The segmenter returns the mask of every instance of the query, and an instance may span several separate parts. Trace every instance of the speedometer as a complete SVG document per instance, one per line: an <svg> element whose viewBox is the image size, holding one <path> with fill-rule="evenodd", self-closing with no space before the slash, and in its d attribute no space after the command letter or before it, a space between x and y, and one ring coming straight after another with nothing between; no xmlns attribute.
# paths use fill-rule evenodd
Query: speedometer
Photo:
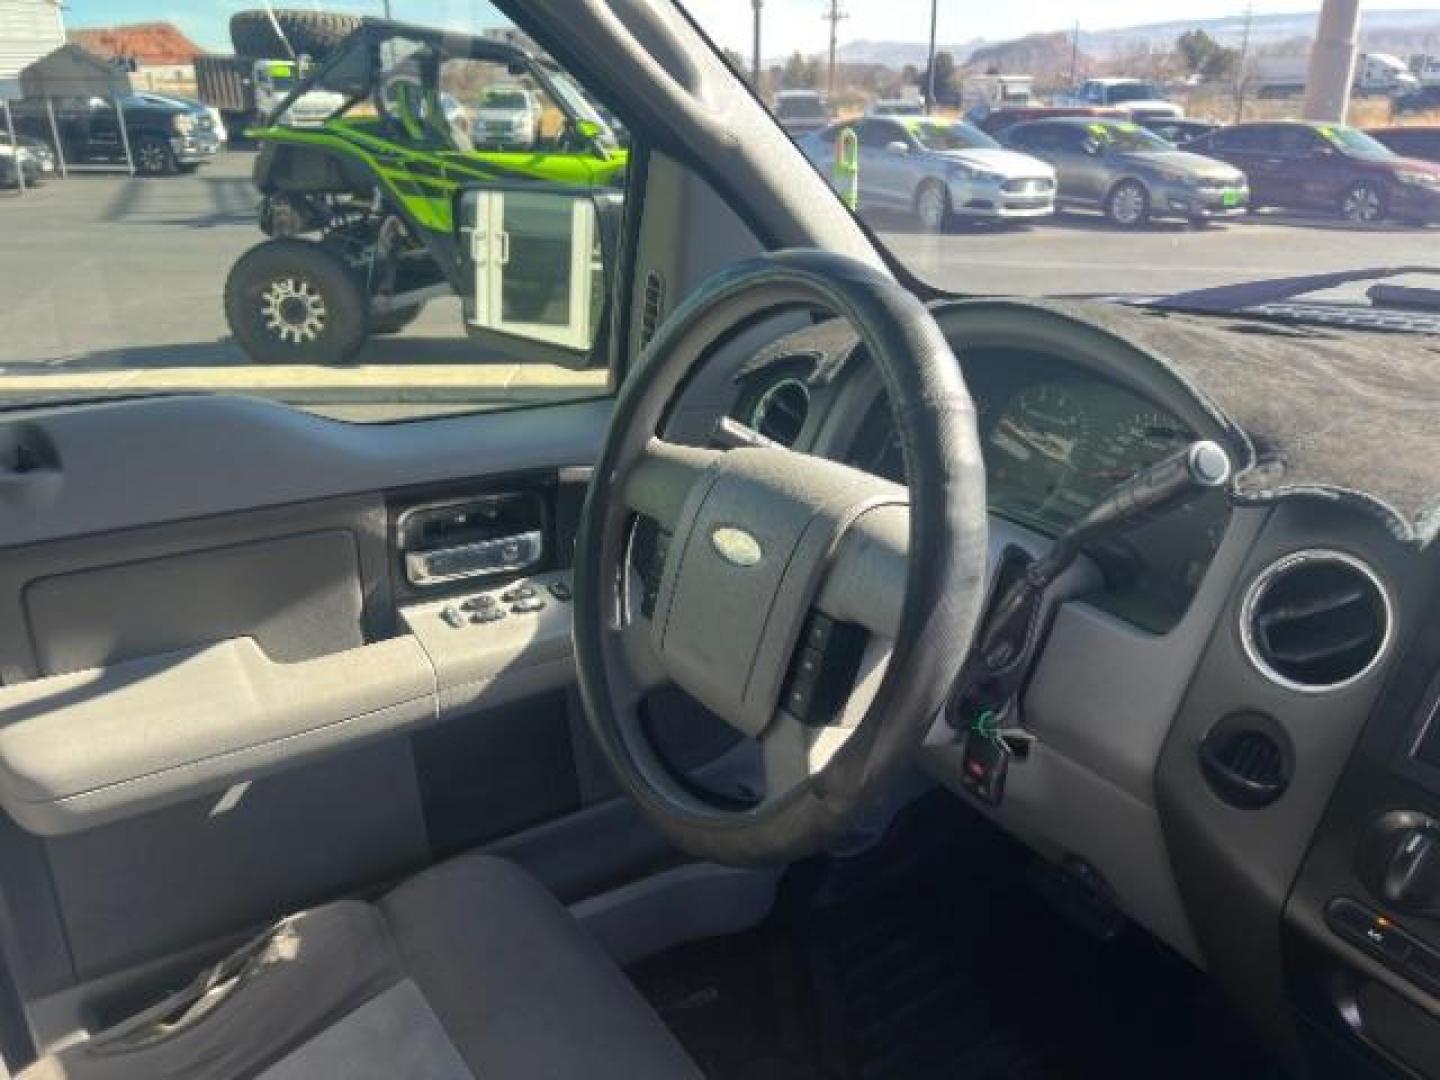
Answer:
<svg viewBox="0 0 1440 1080"><path fill-rule="evenodd" d="M1092 447L1086 470L1090 482L1101 491L1127 480L1141 470L1184 448L1195 436L1168 414L1153 410L1142 410L1120 417Z"/></svg>
<svg viewBox="0 0 1440 1080"><path fill-rule="evenodd" d="M1003 502L998 508L1037 523L1064 524L1084 508L1084 496L1074 484L1091 437L1092 421L1083 399L1065 382L1045 382L1028 387L1013 398L997 420L990 434L992 493Z"/></svg>

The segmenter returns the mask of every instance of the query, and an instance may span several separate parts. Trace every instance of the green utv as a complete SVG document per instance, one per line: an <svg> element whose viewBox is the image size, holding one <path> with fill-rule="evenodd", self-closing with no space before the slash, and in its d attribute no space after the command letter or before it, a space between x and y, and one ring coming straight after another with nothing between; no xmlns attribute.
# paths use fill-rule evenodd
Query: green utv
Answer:
<svg viewBox="0 0 1440 1080"><path fill-rule="evenodd" d="M237 342L253 360L270 363L337 364L350 361L370 335L396 333L415 319L429 299L455 294L462 298L466 332L502 345L525 339L524 356L572 364L581 362L600 314L600 290L589 274L612 233L629 155L592 104L566 75L509 41L364 18L288 95L265 125L246 133L261 144L253 179L262 196L259 227L271 238L246 252L233 267L225 287L226 318ZM322 122L291 117L294 103L334 94L343 103Z"/></svg>

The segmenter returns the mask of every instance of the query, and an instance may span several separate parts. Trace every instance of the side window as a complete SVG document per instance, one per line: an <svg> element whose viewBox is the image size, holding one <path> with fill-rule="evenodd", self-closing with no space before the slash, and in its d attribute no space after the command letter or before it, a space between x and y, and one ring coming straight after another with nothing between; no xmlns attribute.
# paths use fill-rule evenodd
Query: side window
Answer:
<svg viewBox="0 0 1440 1080"><path fill-rule="evenodd" d="M1271 149L1270 129L1261 127L1242 127L1217 131L1214 137L1214 144L1217 149L1225 151L1254 152L1263 152Z"/></svg>
<svg viewBox="0 0 1440 1080"><path fill-rule="evenodd" d="M1298 126L1292 126L1279 129L1274 140L1274 151L1286 157L1304 157L1314 152L1321 144L1319 136L1310 128Z"/></svg>
<svg viewBox="0 0 1440 1080"><path fill-rule="evenodd" d="M1054 131L1053 142L1055 149L1065 153L1078 153L1082 152L1090 136L1083 127L1076 125L1057 125Z"/></svg>
<svg viewBox="0 0 1440 1080"><path fill-rule="evenodd" d="M903 131L890 121L871 120L862 122L857 133L859 142L862 147L868 149L882 149L893 141L903 140Z"/></svg>
<svg viewBox="0 0 1440 1080"><path fill-rule="evenodd" d="M234 55L208 54L174 73L149 72L143 93L105 86L67 101L39 97L13 103L16 115L48 137L52 103L65 167L15 198L22 212L8 216L8 235L23 251L59 247L55 262L35 261L12 304L26 312L1 345L0 398L210 391L258 395L347 420L391 420L607 394L611 385L607 305L613 300L630 154L624 124L523 33L491 26L494 16L431 27L370 20L327 13L327 33L306 38L317 55L296 59L263 54L259 30ZM59 268L104 253L109 270L84 283L85 320L75 319L77 282ZM121 251L144 264L143 275L124 268Z"/></svg>

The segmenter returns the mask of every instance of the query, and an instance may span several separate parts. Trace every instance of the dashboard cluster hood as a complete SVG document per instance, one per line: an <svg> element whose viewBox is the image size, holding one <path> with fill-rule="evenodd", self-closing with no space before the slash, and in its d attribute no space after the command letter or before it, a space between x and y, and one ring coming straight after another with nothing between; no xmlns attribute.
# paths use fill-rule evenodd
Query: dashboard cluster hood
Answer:
<svg viewBox="0 0 1440 1080"><path fill-rule="evenodd" d="M1440 352L1432 340L1416 335L1282 325L1241 316L1197 316L1090 301L1009 302L1068 317L1128 341L1181 382L1245 450L1248 460L1239 461L1233 483L1237 501L1262 503L1289 496L1319 497L1351 504L1380 517L1397 539L1423 549L1440 533L1440 426L1435 423Z"/></svg>
<svg viewBox="0 0 1440 1080"><path fill-rule="evenodd" d="M1284 497L1318 497L1351 505L1379 518L1398 540L1422 549L1440 534L1440 426L1434 422L1440 373L1440 347L1419 335L1283 325L1242 316L1196 316L1089 300L999 300L940 301L944 309L989 309L1027 320L1051 319L1068 324L1074 333L1099 332L1140 353L1136 361L1171 379L1225 430L1237 459L1231 494L1238 503L1268 503ZM846 324L829 320L781 339L760 352L740 374L787 360L806 360L812 382L829 382L853 355L857 338ZM956 347L963 364L964 343Z"/></svg>

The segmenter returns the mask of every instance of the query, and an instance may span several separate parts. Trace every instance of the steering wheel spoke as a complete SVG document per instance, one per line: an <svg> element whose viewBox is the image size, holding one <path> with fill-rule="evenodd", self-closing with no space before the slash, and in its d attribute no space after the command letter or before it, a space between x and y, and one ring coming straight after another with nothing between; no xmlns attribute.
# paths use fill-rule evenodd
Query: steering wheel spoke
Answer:
<svg viewBox="0 0 1440 1080"><path fill-rule="evenodd" d="M702 476L724 456L724 451L686 446L651 436L638 459L631 467L624 481L623 496L628 509L652 519L667 533L674 532L691 492Z"/></svg>
<svg viewBox="0 0 1440 1080"><path fill-rule="evenodd" d="M883 639L893 641L898 637L908 575L910 514L908 505L886 504L871 509L856 520L845 533L832 559L816 599L817 609L837 621L858 625Z"/></svg>

